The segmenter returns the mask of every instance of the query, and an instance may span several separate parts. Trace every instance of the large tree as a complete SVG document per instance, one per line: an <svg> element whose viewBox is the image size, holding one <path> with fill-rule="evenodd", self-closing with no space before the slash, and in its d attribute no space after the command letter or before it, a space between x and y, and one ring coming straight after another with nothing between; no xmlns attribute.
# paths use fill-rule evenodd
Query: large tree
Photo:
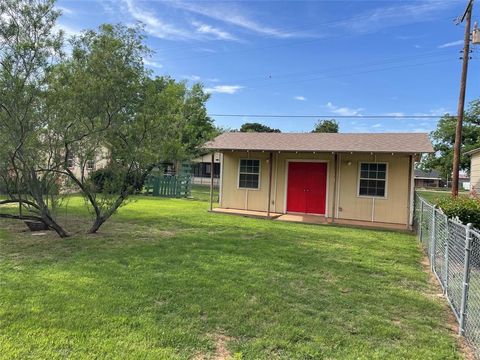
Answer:
<svg viewBox="0 0 480 360"><path fill-rule="evenodd" d="M9 195L8 204L15 202L20 204L18 214L4 213L3 216L41 221L63 236L69 235L59 224L52 211L59 198L56 194L67 189L80 192L86 199L95 218L88 232L96 232L116 211L144 180L155 166L161 162L185 159L195 155L198 147L213 136L215 129L211 120L206 114L205 103L208 98L199 84L189 89L185 82L178 82L168 77L151 78L142 59L151 52L144 44L144 36L141 28L132 28L119 25L103 25L96 31L86 31L71 40L71 56L51 58L62 46L62 36L52 35L58 13L53 9L53 0L8 0L0 5L1 70L0 75L0 128L3 138L0 147L0 178ZM113 175L106 180L101 190L88 176L88 162L93 159L103 161ZM71 162L75 162L80 171L72 171Z"/></svg>
<svg viewBox="0 0 480 360"><path fill-rule="evenodd" d="M333 119L328 119L330 120L319 120L315 125L313 131L312 129L312 133L338 133L339 131L339 125L337 121Z"/></svg>
<svg viewBox="0 0 480 360"><path fill-rule="evenodd" d="M282 132L278 129L269 127L269 126L261 124L262 123L244 123L240 128L240 132L262 132L275 133L279 133Z"/></svg>
<svg viewBox="0 0 480 360"><path fill-rule="evenodd" d="M424 157L420 165L423 170L430 170L434 169L439 170L444 178L450 178L452 172L453 150L455 139L456 116L445 114L439 121L436 129L430 134L434 147L435 153ZM464 117L462 136L462 142L461 149L462 153L480 147L480 100L476 100L470 103ZM461 156L460 169L470 171L470 160L468 156Z"/></svg>

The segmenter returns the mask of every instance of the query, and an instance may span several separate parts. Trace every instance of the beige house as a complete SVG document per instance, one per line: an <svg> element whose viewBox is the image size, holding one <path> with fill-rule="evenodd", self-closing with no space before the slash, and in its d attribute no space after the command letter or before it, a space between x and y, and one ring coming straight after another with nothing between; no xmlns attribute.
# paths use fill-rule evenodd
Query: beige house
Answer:
<svg viewBox="0 0 480 360"><path fill-rule="evenodd" d="M470 155L470 165L471 163L470 172L470 192L475 194L478 195L480 190L480 148L479 148L466 152L465 155Z"/></svg>
<svg viewBox="0 0 480 360"><path fill-rule="evenodd" d="M376 224L384 227L411 228L413 217L414 165L422 153L431 153L433 149L427 134L410 133L358 134L282 133L224 133L205 145L207 149L221 154L220 193L219 207L216 211L283 219L285 214L302 219L318 219L322 222L333 222L371 225Z"/></svg>

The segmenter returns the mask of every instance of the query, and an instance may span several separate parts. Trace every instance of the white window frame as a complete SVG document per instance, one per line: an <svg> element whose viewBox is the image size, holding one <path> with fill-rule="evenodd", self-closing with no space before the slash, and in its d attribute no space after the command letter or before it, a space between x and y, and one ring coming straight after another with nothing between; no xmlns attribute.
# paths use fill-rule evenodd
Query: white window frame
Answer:
<svg viewBox="0 0 480 360"><path fill-rule="evenodd" d="M91 159L87 160L86 159L86 164L85 164L87 172L88 171L95 171L96 167L96 163L95 160ZM91 167L89 167L89 162L90 162L94 165Z"/></svg>
<svg viewBox="0 0 480 360"><path fill-rule="evenodd" d="M261 181L262 163L261 159L253 158L240 158L238 162L237 184L237 189L242 190L260 190L261 185ZM257 161L259 162L258 181L258 187L256 188L244 187L240 187L240 174L241 174L240 170L241 166L241 161L243 160L252 160ZM256 175L258 174L250 173L241 173L244 174L249 174Z"/></svg>
<svg viewBox="0 0 480 360"><path fill-rule="evenodd" d="M387 162L369 161L363 161L358 163L357 182L357 197L364 198L385 199L389 198L388 197L388 187L389 167L389 163ZM360 181L363 180L378 180L382 181L382 179L371 179L361 178L361 170L362 164L382 164L386 165L385 186L385 192L384 196L362 195L360 195Z"/></svg>

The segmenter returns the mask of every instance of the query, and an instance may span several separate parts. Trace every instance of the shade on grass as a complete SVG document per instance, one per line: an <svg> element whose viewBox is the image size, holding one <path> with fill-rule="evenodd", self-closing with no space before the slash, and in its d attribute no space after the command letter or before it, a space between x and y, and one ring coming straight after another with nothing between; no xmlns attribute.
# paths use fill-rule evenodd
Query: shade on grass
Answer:
<svg viewBox="0 0 480 360"><path fill-rule="evenodd" d="M78 235L62 240L53 235L39 236L19 232L16 223L2 222L8 229L0 231L0 358L151 359L184 359L214 356L219 336L225 336L227 350L236 358L253 359L387 359L459 359L455 337L447 326L448 310L420 266L421 252L414 237L408 234L286 223L207 213L208 204L201 201L139 198L120 211L97 235ZM75 199L70 202L70 211L84 217L83 202Z"/></svg>

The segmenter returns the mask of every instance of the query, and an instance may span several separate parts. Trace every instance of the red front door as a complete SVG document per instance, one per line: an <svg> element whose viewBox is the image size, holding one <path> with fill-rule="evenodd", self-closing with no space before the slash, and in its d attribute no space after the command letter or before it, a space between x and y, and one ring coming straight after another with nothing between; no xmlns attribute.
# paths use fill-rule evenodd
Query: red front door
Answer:
<svg viewBox="0 0 480 360"><path fill-rule="evenodd" d="M325 214L326 198L327 170L327 164L316 162L290 162L288 166L287 210L289 212L295 212L321 214Z"/></svg>

